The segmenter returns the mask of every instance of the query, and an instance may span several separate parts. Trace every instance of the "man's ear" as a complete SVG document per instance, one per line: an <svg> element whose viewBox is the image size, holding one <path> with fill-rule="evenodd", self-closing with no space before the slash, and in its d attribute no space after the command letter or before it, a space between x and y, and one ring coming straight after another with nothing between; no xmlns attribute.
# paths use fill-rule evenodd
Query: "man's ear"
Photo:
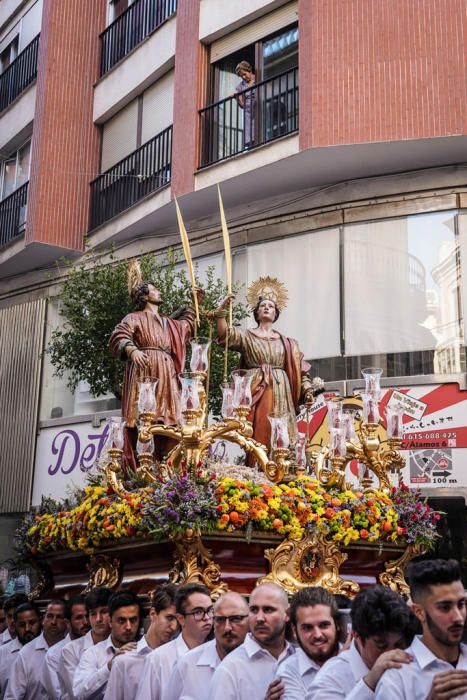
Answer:
<svg viewBox="0 0 467 700"><path fill-rule="evenodd" d="M177 613L175 615L179 625L182 628L182 630L185 625L185 619L184 615Z"/></svg>
<svg viewBox="0 0 467 700"><path fill-rule="evenodd" d="M421 604L412 601L410 606L412 611L419 621L423 624L426 620L426 616L425 611Z"/></svg>

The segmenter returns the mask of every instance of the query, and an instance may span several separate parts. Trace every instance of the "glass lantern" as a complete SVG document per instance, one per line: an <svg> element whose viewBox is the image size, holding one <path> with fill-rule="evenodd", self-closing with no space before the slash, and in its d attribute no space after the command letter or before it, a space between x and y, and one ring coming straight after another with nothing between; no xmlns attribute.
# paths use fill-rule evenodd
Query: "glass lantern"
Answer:
<svg viewBox="0 0 467 700"><path fill-rule="evenodd" d="M207 373L209 365L209 356L208 356L210 344L210 340L203 337L199 337L190 341L192 350L190 364L190 368L192 372L200 372Z"/></svg>
<svg viewBox="0 0 467 700"><path fill-rule="evenodd" d="M400 403L392 406L388 406L386 410L387 430L387 435L388 439L398 439L402 438L402 431L403 433L402 424L403 409Z"/></svg>
<svg viewBox="0 0 467 700"><path fill-rule="evenodd" d="M138 440L136 446L136 451L138 456L143 455L148 455L152 456L153 450L154 449L153 436L146 442Z"/></svg>
<svg viewBox="0 0 467 700"><path fill-rule="evenodd" d="M290 442L288 428L288 414L283 414L281 415L272 415L268 416L271 426L271 445L273 449L284 449L288 448Z"/></svg>
<svg viewBox="0 0 467 700"><path fill-rule="evenodd" d="M105 450L114 449L118 449L122 450L124 445L124 432L125 422L120 416L113 416L108 419L109 430L104 448Z"/></svg>
<svg viewBox="0 0 467 700"><path fill-rule="evenodd" d="M347 449L346 446L345 432L343 427L335 429L331 429L330 452L331 458L336 457L342 458L346 456Z"/></svg>
<svg viewBox="0 0 467 700"><path fill-rule="evenodd" d="M306 434L299 431L298 436L295 445L295 450L296 464L301 467L306 467Z"/></svg>
<svg viewBox="0 0 467 700"><path fill-rule="evenodd" d="M156 413L156 398L155 393L158 380L156 379L146 378L139 382L138 383L138 410L140 414L145 413Z"/></svg>
<svg viewBox="0 0 467 700"><path fill-rule="evenodd" d="M381 392L380 381L383 370L381 368L369 367L361 370L363 376L365 380L365 393L372 397L374 400L379 400Z"/></svg>
<svg viewBox="0 0 467 700"><path fill-rule="evenodd" d="M362 394L363 406L363 419L364 423L378 424L380 420L379 407L379 400L375 398L370 394L366 393Z"/></svg>
<svg viewBox="0 0 467 700"><path fill-rule="evenodd" d="M342 413L342 425L344 432L344 434L346 441L349 441L356 438L354 424L355 412L347 410Z"/></svg>
<svg viewBox="0 0 467 700"><path fill-rule="evenodd" d="M252 403L251 384L253 373L249 370L238 370L233 372L231 376L234 382L233 408L242 407L250 407Z"/></svg>
<svg viewBox="0 0 467 700"><path fill-rule="evenodd" d="M328 417L329 429L338 429L342 427L343 415L342 410L343 402L340 398L334 399L334 398L326 401L326 404L328 412Z"/></svg>
<svg viewBox="0 0 467 700"><path fill-rule="evenodd" d="M200 403L198 389L198 377L194 374L190 372L186 372L179 375L181 383L181 395L180 408L181 412L188 410L198 410Z"/></svg>
<svg viewBox="0 0 467 700"><path fill-rule="evenodd" d="M230 418L234 416L234 407L233 403L234 399L234 388L230 386L221 386L222 394L222 401L221 414L224 419Z"/></svg>

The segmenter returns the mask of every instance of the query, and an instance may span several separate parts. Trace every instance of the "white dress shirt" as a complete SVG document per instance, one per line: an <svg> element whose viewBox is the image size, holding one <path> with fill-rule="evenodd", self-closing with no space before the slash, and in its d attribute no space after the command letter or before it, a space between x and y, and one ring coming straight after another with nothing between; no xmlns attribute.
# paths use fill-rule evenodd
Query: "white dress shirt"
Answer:
<svg viewBox="0 0 467 700"><path fill-rule="evenodd" d="M142 672L142 677L137 690L136 700L161 700L162 694L162 689L167 685L175 665L178 659L189 651L189 649L183 638L181 633L176 639L157 648L147 655L145 661Z"/></svg>
<svg viewBox="0 0 467 700"><path fill-rule="evenodd" d="M101 700L103 699L110 672L108 664L113 657L116 649L113 644L111 635L105 640L89 647L83 654L79 663L75 671L73 682L73 693L77 700Z"/></svg>
<svg viewBox="0 0 467 700"><path fill-rule="evenodd" d="M355 645L353 640L351 647L337 656L330 659L325 663L315 677L307 693L306 700L362 700L374 700L375 693L363 682L363 677L368 674L370 669L366 666Z"/></svg>
<svg viewBox="0 0 467 700"><path fill-rule="evenodd" d="M283 652L277 660L270 652L259 645L252 635L248 633L243 644L229 654L216 669L210 687L209 700L263 700L267 689L276 674L278 665L283 659L294 653L294 648L287 641Z"/></svg>
<svg viewBox="0 0 467 700"><path fill-rule="evenodd" d="M41 681L44 691L50 700L68 700L67 696L61 697L60 688L57 672L58 665L61 655L63 649L66 644L71 641L68 633L65 638L55 644L47 651L42 670Z"/></svg>
<svg viewBox="0 0 467 700"><path fill-rule="evenodd" d="M147 655L154 650L148 645L144 636L139 640L135 650L116 657L112 664L111 670L104 697L104 700L134 700L136 696L138 685L142 676L143 666Z"/></svg>
<svg viewBox="0 0 467 700"><path fill-rule="evenodd" d="M7 626L6 628L0 635L0 645L3 645L11 641L12 639L11 635Z"/></svg>
<svg viewBox="0 0 467 700"><path fill-rule="evenodd" d="M210 683L217 667L221 661L217 652L215 638L191 650L179 659L176 664L167 686L162 691L162 700L205 700Z"/></svg>
<svg viewBox="0 0 467 700"><path fill-rule="evenodd" d="M17 638L15 638L0 647L0 700L2 700L4 696L7 684L12 667L15 662L17 655L22 648L22 645Z"/></svg>
<svg viewBox="0 0 467 700"><path fill-rule="evenodd" d="M74 700L73 685L74 674L82 656L87 649L94 645L91 630L84 636L68 642L63 648L59 661L57 671L61 694L64 698L68 698Z"/></svg>
<svg viewBox="0 0 467 700"><path fill-rule="evenodd" d="M308 656L301 648L297 647L296 653L288 657L278 666L276 677L282 681L285 691L283 696L283 700L304 700L309 689L317 673L320 669L319 665L311 659Z"/></svg>
<svg viewBox="0 0 467 700"><path fill-rule="evenodd" d="M456 669L449 663L436 657L421 640L421 638L416 636L411 645L406 651L414 658L411 663L402 665L400 669L389 669L382 676L376 688L376 700L386 700L390 698L394 700L425 700L429 695L435 675L442 672L458 670L467 670L467 645L460 644L460 654ZM467 692L456 696L456 700L467 699Z"/></svg>
<svg viewBox="0 0 467 700"><path fill-rule="evenodd" d="M11 671L5 694L5 700L47 700L47 696L43 690L41 683L42 667L44 659L49 647L44 637L43 632L40 635L30 642L23 646L16 656L16 659Z"/></svg>

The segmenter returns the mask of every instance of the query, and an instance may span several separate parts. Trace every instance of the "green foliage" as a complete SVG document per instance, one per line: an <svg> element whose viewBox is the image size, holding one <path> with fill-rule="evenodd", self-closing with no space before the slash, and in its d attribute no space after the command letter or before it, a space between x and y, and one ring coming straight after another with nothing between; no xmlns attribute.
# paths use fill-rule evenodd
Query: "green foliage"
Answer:
<svg viewBox="0 0 467 700"><path fill-rule="evenodd" d="M109 338L115 326L133 308L127 288L127 260L119 261L111 250L108 256L110 263L103 264L89 253L78 266L63 260L68 269L68 274L58 297L60 303L59 312L62 319L61 325L53 330L47 350L56 376L61 377L68 372L68 386L73 392L81 379L87 381L93 395L97 396L110 392L120 399L124 362L111 356L108 347ZM143 280L152 280L161 293L162 301L160 309L163 314L169 315L175 312L178 308L192 303L191 287L185 270L180 267L177 256L171 250L161 257L151 254L141 255L140 262ZM220 385L223 379L224 357L223 348L213 344L211 366L209 408L215 415L219 415L221 403ZM203 287L206 293L203 305L206 310L215 309L226 294L226 286L214 274L214 267L209 267ZM233 322L238 323L248 315L244 304L236 303L233 309ZM209 336L209 327L207 318L203 316L198 331L199 336ZM229 373L238 365L238 354L229 352L228 365ZM213 340L217 333L213 328Z"/></svg>

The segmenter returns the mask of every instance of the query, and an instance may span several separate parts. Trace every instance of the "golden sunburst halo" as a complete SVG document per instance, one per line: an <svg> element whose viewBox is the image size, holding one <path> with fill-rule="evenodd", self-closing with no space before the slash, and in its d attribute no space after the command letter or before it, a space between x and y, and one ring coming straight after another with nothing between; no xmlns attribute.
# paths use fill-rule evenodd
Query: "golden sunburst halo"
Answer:
<svg viewBox="0 0 467 700"><path fill-rule="evenodd" d="M280 313L287 306L288 296L287 290L284 284L274 277L266 276L259 278L250 284L247 294L247 300L251 309L254 309L258 302L266 299L274 301Z"/></svg>

